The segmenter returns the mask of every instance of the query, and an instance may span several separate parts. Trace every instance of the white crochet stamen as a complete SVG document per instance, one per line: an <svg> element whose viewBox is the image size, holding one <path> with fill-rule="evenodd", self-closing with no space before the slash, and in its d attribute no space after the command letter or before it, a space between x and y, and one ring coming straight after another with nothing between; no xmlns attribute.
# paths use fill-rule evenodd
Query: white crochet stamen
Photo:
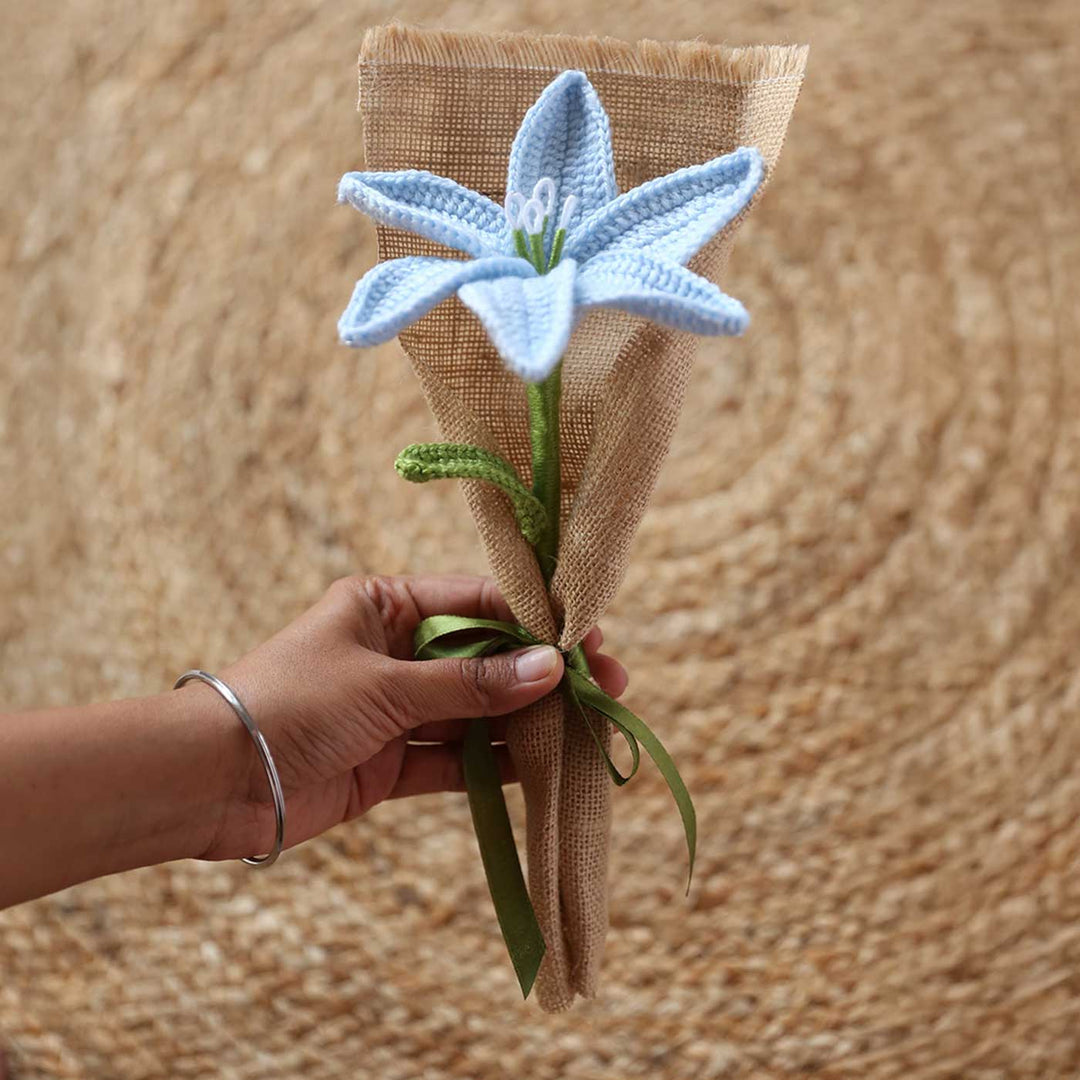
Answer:
<svg viewBox="0 0 1080 1080"><path fill-rule="evenodd" d="M541 177L535 185L532 194L532 199L539 199L543 206L543 213L545 218L549 218L554 208L556 190L554 180L549 177Z"/></svg>
<svg viewBox="0 0 1080 1080"><path fill-rule="evenodd" d="M522 211L526 203L525 197L520 192L508 192L504 204L506 219L511 231L515 231L521 227L521 221Z"/></svg>
<svg viewBox="0 0 1080 1080"><path fill-rule="evenodd" d="M558 229L562 230L566 229L580 201L578 197L573 194L569 194L563 204L560 214L558 224Z"/></svg>
<svg viewBox="0 0 1080 1080"><path fill-rule="evenodd" d="M539 199L534 197L525 202L519 218L520 225L531 236L537 235L542 232L545 215L543 204Z"/></svg>

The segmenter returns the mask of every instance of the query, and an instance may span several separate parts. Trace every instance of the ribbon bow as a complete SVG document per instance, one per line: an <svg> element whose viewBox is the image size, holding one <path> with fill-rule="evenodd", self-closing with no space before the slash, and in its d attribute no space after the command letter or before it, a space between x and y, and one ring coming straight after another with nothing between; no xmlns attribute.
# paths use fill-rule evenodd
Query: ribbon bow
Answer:
<svg viewBox="0 0 1080 1080"><path fill-rule="evenodd" d="M499 924L523 994L527 998L547 949L527 891L502 790L501 780L484 719L473 719L469 725L464 745L464 775L471 813L489 889ZM692 877L696 847L696 816L691 797L669 753L646 723L592 682L583 648L579 645L563 653L565 665L562 689L581 715L600 752L613 782L621 787L639 771L641 746L654 761L676 802L684 828L689 860L687 891ZM440 614L421 621L414 635L414 650L417 659L474 658L542 643L523 627L504 621ZM629 747L632 763L627 775L618 770L588 715L591 709L603 715L617 728Z"/></svg>

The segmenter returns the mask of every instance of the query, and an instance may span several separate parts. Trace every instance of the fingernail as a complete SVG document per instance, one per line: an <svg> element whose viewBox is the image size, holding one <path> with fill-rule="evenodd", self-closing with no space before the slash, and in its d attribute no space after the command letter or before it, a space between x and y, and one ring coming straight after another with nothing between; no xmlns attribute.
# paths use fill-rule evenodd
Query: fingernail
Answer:
<svg viewBox="0 0 1080 1080"><path fill-rule="evenodd" d="M519 682L528 683L545 680L552 673L558 661L558 654L556 649L549 645L543 645L529 648L517 654L514 662L515 676Z"/></svg>

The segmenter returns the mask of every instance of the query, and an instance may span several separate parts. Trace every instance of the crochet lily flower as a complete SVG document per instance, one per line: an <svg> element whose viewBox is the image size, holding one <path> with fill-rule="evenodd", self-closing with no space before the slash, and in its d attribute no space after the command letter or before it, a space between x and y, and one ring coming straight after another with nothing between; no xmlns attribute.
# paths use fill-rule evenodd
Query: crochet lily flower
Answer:
<svg viewBox="0 0 1080 1080"><path fill-rule="evenodd" d="M511 147L505 206L430 171L350 172L340 182L338 196L381 224L407 230L473 257L468 261L415 255L379 263L359 281L338 326L342 342L358 347L384 343L455 293L477 315L505 364L527 382L541 382L559 365L579 313L598 307L616 308L678 329L704 335L740 335L750 321L744 306L684 264L748 204L765 172L759 151L745 147L702 164L685 167L620 194L616 186L609 120L592 85L582 71L566 71L549 84L527 113Z"/></svg>

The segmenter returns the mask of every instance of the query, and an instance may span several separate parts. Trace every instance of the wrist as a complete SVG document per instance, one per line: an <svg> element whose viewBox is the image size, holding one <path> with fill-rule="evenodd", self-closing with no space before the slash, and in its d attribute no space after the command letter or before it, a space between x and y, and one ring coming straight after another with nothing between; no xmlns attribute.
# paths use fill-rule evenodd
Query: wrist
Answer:
<svg viewBox="0 0 1080 1080"><path fill-rule="evenodd" d="M117 870L187 858L200 858L215 845L234 802L247 734L226 705L209 687L189 687L111 706L113 729L103 750L114 763L113 790L101 801L107 812L99 823L100 848Z"/></svg>
<svg viewBox="0 0 1080 1080"><path fill-rule="evenodd" d="M258 854L272 847L275 830L275 817L266 775L249 732L223 696L212 686L195 679L167 695L170 722L187 727L190 742L185 779L177 793L190 823L184 856L212 860L239 858ZM248 703L241 686L234 686L226 673L224 680L246 707Z"/></svg>

